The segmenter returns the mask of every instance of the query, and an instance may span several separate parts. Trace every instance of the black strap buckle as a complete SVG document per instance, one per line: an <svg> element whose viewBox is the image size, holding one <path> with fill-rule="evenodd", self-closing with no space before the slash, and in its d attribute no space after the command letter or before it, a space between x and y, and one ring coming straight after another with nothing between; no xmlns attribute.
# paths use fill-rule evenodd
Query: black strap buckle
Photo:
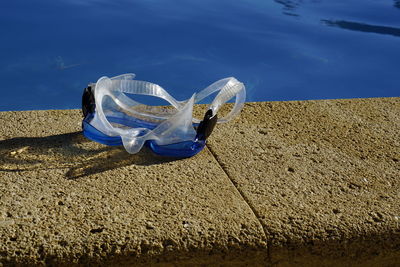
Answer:
<svg viewBox="0 0 400 267"><path fill-rule="evenodd" d="M203 121L201 121L197 128L197 135L196 137L200 140L206 140L211 134L217 122L218 118L217 114L216 113L213 117L213 113L211 109L209 109L205 114Z"/></svg>
<svg viewBox="0 0 400 267"><path fill-rule="evenodd" d="M82 97L82 109L83 115L85 118L88 114L93 113L94 113L95 109L95 100L93 92L92 87L90 84L86 89L85 87Z"/></svg>

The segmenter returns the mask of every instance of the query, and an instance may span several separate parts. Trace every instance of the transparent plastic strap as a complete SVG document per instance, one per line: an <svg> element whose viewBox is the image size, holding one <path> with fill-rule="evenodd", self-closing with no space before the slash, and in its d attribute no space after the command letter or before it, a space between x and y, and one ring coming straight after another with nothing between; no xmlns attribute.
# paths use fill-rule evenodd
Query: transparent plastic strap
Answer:
<svg viewBox="0 0 400 267"><path fill-rule="evenodd" d="M213 114L217 114L219 109L227 102L236 95L235 103L231 111L224 117L218 119L218 123L224 123L229 121L239 114L244 105L246 94L245 88L244 84L239 81L233 77L222 79L212 84L200 92L196 96L195 103L199 102L203 99L212 94L219 91L218 95L214 99L209 108L213 110ZM201 120L193 118L193 122L199 123Z"/></svg>

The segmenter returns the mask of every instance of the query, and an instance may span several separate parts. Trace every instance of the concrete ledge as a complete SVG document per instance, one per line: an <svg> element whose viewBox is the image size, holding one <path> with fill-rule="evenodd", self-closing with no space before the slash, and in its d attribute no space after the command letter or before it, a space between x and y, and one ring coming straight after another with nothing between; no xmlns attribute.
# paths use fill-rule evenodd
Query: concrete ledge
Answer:
<svg viewBox="0 0 400 267"><path fill-rule="evenodd" d="M249 103L237 123L217 128L208 145L211 151L260 220L267 236L270 255L270 263L278 265L367 265L387 266L400 264L400 98L367 99Z"/></svg>
<svg viewBox="0 0 400 267"><path fill-rule="evenodd" d="M192 159L176 160L155 157L148 150L132 156L119 148L106 147L87 140L80 134L80 110L47 111L0 112L0 263L7 265L175 265L331 265L397 265L400 261L400 98L367 99L248 103L239 119L233 123L218 126L209 141L208 148Z"/></svg>

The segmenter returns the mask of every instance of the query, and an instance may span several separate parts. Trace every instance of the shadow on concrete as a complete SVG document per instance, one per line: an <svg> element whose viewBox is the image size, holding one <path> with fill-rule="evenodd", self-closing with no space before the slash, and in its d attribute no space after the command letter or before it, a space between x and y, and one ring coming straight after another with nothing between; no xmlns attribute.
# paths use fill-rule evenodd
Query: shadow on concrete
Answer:
<svg viewBox="0 0 400 267"><path fill-rule="evenodd" d="M57 169L68 169L65 175L67 179L75 179L130 165L147 165L161 164L177 160L177 158L167 158L154 155L149 149L144 148L139 153L132 155L128 153L121 147L111 147L98 144L87 139L79 132L71 133L41 137L19 137L0 141L0 172L12 172Z"/></svg>

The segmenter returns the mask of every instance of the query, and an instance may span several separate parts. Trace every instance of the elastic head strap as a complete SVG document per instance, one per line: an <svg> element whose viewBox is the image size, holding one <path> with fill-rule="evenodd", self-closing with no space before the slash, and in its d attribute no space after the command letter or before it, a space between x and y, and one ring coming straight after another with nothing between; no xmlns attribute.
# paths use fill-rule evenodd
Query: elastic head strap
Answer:
<svg viewBox="0 0 400 267"><path fill-rule="evenodd" d="M214 99L212 103L209 107L213 112L214 116L218 112L222 105L229 101L231 98L235 97L235 103L231 111L224 117L218 119L216 123L224 123L229 121L239 114L242 108L243 108L246 96L245 88L244 84L239 81L233 77L229 77L215 82L203 90L199 92L196 96L195 102L198 103L203 99L214 93L219 91L218 95ZM193 118L193 122L198 123L201 121L197 118Z"/></svg>

